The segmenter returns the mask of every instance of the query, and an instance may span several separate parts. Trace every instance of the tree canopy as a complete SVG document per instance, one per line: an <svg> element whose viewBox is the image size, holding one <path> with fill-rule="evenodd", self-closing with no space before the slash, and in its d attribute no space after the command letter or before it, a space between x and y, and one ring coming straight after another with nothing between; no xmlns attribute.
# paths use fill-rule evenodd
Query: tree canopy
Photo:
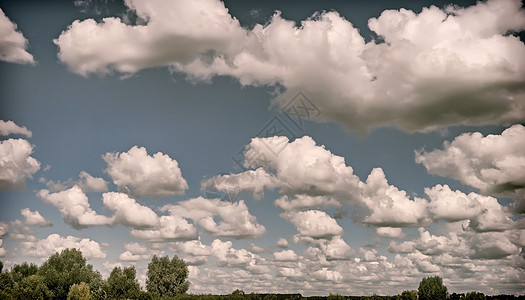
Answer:
<svg viewBox="0 0 525 300"><path fill-rule="evenodd" d="M91 264L86 264L86 260L78 249L65 249L60 254L56 253L49 258L40 268L38 272L39 275L43 276L45 285L54 293L55 299L67 299L70 287L74 284L79 284L83 282L88 285L92 291L97 291L100 287L102 280L100 273L94 270Z"/></svg>
<svg viewBox="0 0 525 300"><path fill-rule="evenodd" d="M136 271L134 266L130 266L123 269L119 267L115 267L110 274L108 278L104 283L102 288L102 292L106 298L111 299L137 299L139 296L141 291L140 286L136 278Z"/></svg>
<svg viewBox="0 0 525 300"><path fill-rule="evenodd" d="M420 300L439 300L447 298L447 288L443 284L442 280L438 275L433 277L426 277L422 279L419 285L418 291L418 295Z"/></svg>
<svg viewBox="0 0 525 300"><path fill-rule="evenodd" d="M147 291L161 296L174 296L184 294L188 289L190 284L187 280L189 272L186 263L181 259L175 256L170 260L168 256L158 257L155 254L148 266L146 285Z"/></svg>

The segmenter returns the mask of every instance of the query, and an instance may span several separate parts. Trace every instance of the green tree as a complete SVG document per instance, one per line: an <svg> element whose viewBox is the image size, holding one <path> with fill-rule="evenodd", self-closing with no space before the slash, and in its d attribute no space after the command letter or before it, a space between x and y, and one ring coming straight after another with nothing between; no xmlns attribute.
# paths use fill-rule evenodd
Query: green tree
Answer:
<svg viewBox="0 0 525 300"><path fill-rule="evenodd" d="M407 291L403 291L398 297L397 295L397 299L402 300L417 300L417 291L413 290L409 291L410 290L405 290Z"/></svg>
<svg viewBox="0 0 525 300"><path fill-rule="evenodd" d="M345 300L345 297L343 295L337 294L333 294L331 292L327 298L327 300Z"/></svg>
<svg viewBox="0 0 525 300"><path fill-rule="evenodd" d="M443 284L442 280L438 275L433 277L426 277L422 279L419 285L418 291L418 295L420 300L441 300L447 298L447 288Z"/></svg>
<svg viewBox="0 0 525 300"><path fill-rule="evenodd" d="M110 299L135 299L139 298L141 290L140 291L140 286L136 278L136 271L134 266L130 266L123 269L119 267L115 267L110 274L110 275L103 285L102 290L106 297Z"/></svg>
<svg viewBox="0 0 525 300"><path fill-rule="evenodd" d="M17 299L24 299L31 300L36 299L40 300L51 299L53 298L53 294L44 283L44 278L39 275L30 275L30 276L23 278L19 284L17 289L18 293Z"/></svg>
<svg viewBox="0 0 525 300"><path fill-rule="evenodd" d="M81 284L73 284L70 288L68 293L67 300L89 300L91 299L91 295L89 285L83 282L79 283Z"/></svg>
<svg viewBox="0 0 525 300"><path fill-rule="evenodd" d="M67 299L70 287L74 284L79 284L83 282L88 285L91 291L98 291L100 288L102 279L100 274L98 271L94 271L92 265L86 264L86 260L78 249L65 249L60 254L56 253L49 258L39 269L38 274L44 278L44 282L51 292L53 292L55 299Z"/></svg>
<svg viewBox="0 0 525 300"><path fill-rule="evenodd" d="M188 289L190 284L187 280L189 272L187 266L183 260L175 256L170 260L168 256L158 257L155 254L148 266L146 285L147 291L157 294L162 297L165 296L174 296L184 294Z"/></svg>
<svg viewBox="0 0 525 300"><path fill-rule="evenodd" d="M477 292L468 292L465 297L461 299L470 300L485 300L486 298L486 297L483 293Z"/></svg>
<svg viewBox="0 0 525 300"><path fill-rule="evenodd" d="M23 264L16 264L11 270L12 275L14 280L17 282L21 282L24 278L37 274L38 270L38 266L37 265L32 263L30 265L26 262L21 263Z"/></svg>

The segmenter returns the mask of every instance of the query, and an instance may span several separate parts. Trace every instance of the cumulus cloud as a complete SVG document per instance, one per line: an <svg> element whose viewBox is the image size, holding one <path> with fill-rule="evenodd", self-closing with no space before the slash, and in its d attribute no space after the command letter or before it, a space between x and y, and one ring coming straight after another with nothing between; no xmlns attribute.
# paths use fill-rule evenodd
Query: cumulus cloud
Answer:
<svg viewBox="0 0 525 300"><path fill-rule="evenodd" d="M385 227L379 227L376 229L376 233L379 237L392 238L398 238L405 237L401 228Z"/></svg>
<svg viewBox="0 0 525 300"><path fill-rule="evenodd" d="M13 134L17 134L24 135L27 137L31 138L33 133L24 126L19 126L12 121L8 121L0 120L0 135L5 136L7 136Z"/></svg>
<svg viewBox="0 0 525 300"><path fill-rule="evenodd" d="M43 201L56 207L60 212L65 222L77 229L79 229L91 226L104 225L108 225L113 223L114 219L103 215L98 215L90 206L88 197L84 193L79 186L76 185L67 190L55 193L51 193L45 189L38 191L37 194Z"/></svg>
<svg viewBox="0 0 525 300"><path fill-rule="evenodd" d="M25 242L21 243L22 247L22 253L28 256L39 257L43 259L47 259L50 256L67 248L75 248L81 251L84 257L89 259L92 258L106 258L106 253L102 249L99 243L90 239L71 236L64 237L57 234L50 234L47 238L31 242Z"/></svg>
<svg viewBox="0 0 525 300"><path fill-rule="evenodd" d="M415 226L429 222L428 217L427 208L428 202L424 199L415 197L412 201L407 195L405 191L401 191L394 186L388 184L383 171L379 168L374 168L366 180L366 184L362 184L362 200L367 208L371 211L371 215L364 218L364 222L378 226L385 227L396 227Z"/></svg>
<svg viewBox="0 0 525 300"><path fill-rule="evenodd" d="M507 236L503 233L493 232L495 233L484 233L474 236L470 241L470 245L474 251L473 258L494 259L498 259L510 256L510 255L518 253L521 250L509 240Z"/></svg>
<svg viewBox="0 0 525 300"><path fill-rule="evenodd" d="M429 207L430 211L434 214L434 219L450 221L470 220L469 226L476 231L502 231L510 229L514 226L514 221L511 220L509 209L499 204L498 199L488 196L483 196L472 192L467 195L458 190L453 191L446 185L436 185L434 188L424 190L431 200Z"/></svg>
<svg viewBox="0 0 525 300"><path fill-rule="evenodd" d="M34 158L31 155L33 151L33 146L27 141L23 139L9 139L0 141L0 191L15 188L25 187L25 180L30 177L40 169L40 163Z"/></svg>
<svg viewBox="0 0 525 300"><path fill-rule="evenodd" d="M233 202L240 191L252 191L255 199L261 199L264 195L264 190L270 190L276 188L279 184L277 179L273 176L269 174L262 168L259 168L255 170L248 170L245 172L238 174L229 174L217 175L205 181L201 185L201 189L205 191L211 191L216 190L228 193L228 199Z"/></svg>
<svg viewBox="0 0 525 300"><path fill-rule="evenodd" d="M300 236L305 237L309 237L315 239L328 239L343 234L343 228L337 224L336 220L331 217L323 211L313 210L309 210L307 211L290 211L282 213L281 217L295 225Z"/></svg>
<svg viewBox="0 0 525 300"><path fill-rule="evenodd" d="M77 183L81 189L85 192L104 192L108 191L107 182L103 179L94 177L88 173L84 171L81 171L79 175L80 181Z"/></svg>
<svg viewBox="0 0 525 300"><path fill-rule="evenodd" d="M128 152L118 153L106 153L103 158L107 165L106 171L118 187L124 190L128 190L133 195L139 197L151 196L156 197L161 197L173 195L182 195L188 187L186 180L183 177L177 161L172 159L167 155L159 152L150 157L144 147L133 146Z"/></svg>
<svg viewBox="0 0 525 300"><path fill-rule="evenodd" d="M367 26L379 37L367 43L353 24L334 11L318 13L298 24L284 19L278 11L265 25L257 24L250 30L242 27L219 0L211 0L166 2L159 0L146 3L134 0L125 4L146 22L139 25L127 25L119 17L105 18L99 23L92 19L74 21L54 42L59 46L59 57L72 71L85 76L90 73L107 73L113 70L124 73L133 73L148 67L166 65L172 70L186 73L194 80L209 80L216 75L227 75L236 78L244 85L283 85L287 91L274 100L283 107L299 89L309 95L322 112L320 119L339 122L350 129L362 131L381 126L395 125L407 131L424 131L457 124L491 124L497 122L515 122L525 119L523 80L525 73L525 46L519 38L507 33L525 30L525 13L519 0L491 0L468 7L447 6L444 10L434 6L423 8L420 14L404 9L383 11L379 17L370 19Z"/></svg>
<svg viewBox="0 0 525 300"><path fill-rule="evenodd" d="M149 259L151 256L150 252L147 247L138 243L126 243L125 245L124 243L125 252L121 253L119 256L119 260L124 261L136 261Z"/></svg>
<svg viewBox="0 0 525 300"><path fill-rule="evenodd" d="M352 167L346 165L344 157L333 154L323 146L318 146L312 138L307 135L290 142L286 136L275 136L264 138L253 138L246 148L244 165L248 168L262 167L269 171L274 172L280 184L282 194L298 194L314 196L330 195L339 200L349 202L355 199L354 193L358 187L360 180L353 172ZM264 162L248 159L252 157L257 157L261 155L265 157ZM333 205L334 201L329 203Z"/></svg>
<svg viewBox="0 0 525 300"><path fill-rule="evenodd" d="M256 217L249 213L248 208L243 200L233 203L222 201L219 199L207 199L200 197L180 202L176 205L169 204L163 207L160 211L168 211L173 215L191 219L203 229L207 232L216 236L222 237L245 238L255 238L260 237L266 233L266 228L262 225L258 223ZM215 216L221 217L221 221L217 223L214 219Z"/></svg>
<svg viewBox="0 0 525 300"><path fill-rule="evenodd" d="M277 246L281 248L288 248L289 246L289 244L287 240L283 238L279 238L277 242Z"/></svg>
<svg viewBox="0 0 525 300"><path fill-rule="evenodd" d="M442 150L437 149L430 152L416 151L416 162L423 164L429 173L452 178L458 180L464 184L477 188L484 193L499 196L513 197L521 201L525 201L525 174L523 170L525 166L525 126L517 124L505 130L499 135L489 135L485 137L479 132L463 134L457 137L451 142L445 142Z"/></svg>
<svg viewBox="0 0 525 300"><path fill-rule="evenodd" d="M25 219L24 223L32 226L47 227L52 226L52 223L44 218L38 211L32 211L28 208L26 208L21 210L21 214Z"/></svg>
<svg viewBox="0 0 525 300"><path fill-rule="evenodd" d="M151 229L131 229L131 235L137 238L153 242L180 241L197 239L198 235L196 228L184 218L174 215L167 216L161 216L159 219L159 225Z"/></svg>
<svg viewBox="0 0 525 300"><path fill-rule="evenodd" d="M117 222L129 227L140 229L147 228L151 228L159 225L159 219L156 213L151 209L136 202L136 200L131 198L126 194L113 192L109 192L102 195L104 205L112 211L113 213L114 222Z"/></svg>
<svg viewBox="0 0 525 300"><path fill-rule="evenodd" d="M296 261L298 258L297 254L292 250L281 250L283 251L275 252L273 253L275 262L276 261L280 261L282 262L291 261Z"/></svg>
<svg viewBox="0 0 525 300"><path fill-rule="evenodd" d="M31 64L35 63L34 59L32 55L26 51L28 47L28 42L21 32L17 30L17 25L10 20L5 14L1 8L0 10L0 60L16 63L27 64L27 63Z"/></svg>
<svg viewBox="0 0 525 300"><path fill-rule="evenodd" d="M327 196L313 196L305 195L299 194L301 195L294 195L293 199L289 200L289 196L285 195L275 200L274 205L286 211L291 210L307 209L325 207L325 208L334 207L340 207L341 203Z"/></svg>

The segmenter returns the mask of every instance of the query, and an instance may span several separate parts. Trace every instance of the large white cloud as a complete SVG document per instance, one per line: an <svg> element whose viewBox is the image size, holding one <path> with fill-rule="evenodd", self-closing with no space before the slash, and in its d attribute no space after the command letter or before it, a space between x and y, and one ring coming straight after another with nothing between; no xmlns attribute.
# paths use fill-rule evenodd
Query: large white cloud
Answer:
<svg viewBox="0 0 525 300"><path fill-rule="evenodd" d="M159 219L159 224L157 227L150 229L131 229L131 235L137 238L153 242L180 241L197 239L198 235L196 228L184 218L174 215L167 216L161 216Z"/></svg>
<svg viewBox="0 0 525 300"><path fill-rule="evenodd" d="M521 201L525 200L525 153L525 126L517 124L505 130L499 135L489 135L485 137L480 132L463 134L457 137L451 142L445 142L443 150L436 149L430 152L416 152L416 162L423 164L429 173L456 179L467 185L480 189L483 193L516 198Z"/></svg>
<svg viewBox="0 0 525 300"><path fill-rule="evenodd" d="M110 209L113 213L114 222L118 222L126 226L127 226L139 229L147 228L151 228L159 225L159 219L156 213L150 208L137 203L135 199L130 198L127 194L113 192L103 193L103 204Z"/></svg>
<svg viewBox="0 0 525 300"><path fill-rule="evenodd" d="M179 62L184 63L191 62L207 52L216 51L221 53L234 51L238 47L232 40L242 39L245 34L237 20L231 17L222 2L213 0L185 1L168 1L164 0L146 1L126 0L125 4L131 9L135 11L140 18L146 20L146 24L133 26L126 24L119 18L104 18L101 24L92 19L73 22L54 42L60 47L59 58L69 66L72 71L84 75L93 72L106 73L113 69L122 72L128 73L135 72L143 68Z"/></svg>
<svg viewBox="0 0 525 300"><path fill-rule="evenodd" d="M161 211L168 211L173 215L191 219L207 232L216 236L222 237L245 238L253 238L260 237L266 233L266 228L262 225L258 223L256 217L249 213L248 208L243 200L234 203L223 201L219 199L207 199L199 197L189 200L180 202L176 205L169 204L163 207ZM217 222L214 219L215 216L221 217L221 221Z"/></svg>
<svg viewBox="0 0 525 300"><path fill-rule="evenodd" d="M420 224L424 224L429 222L427 210L428 202L424 199L415 197L412 201L407 195L406 192L398 189L394 186L388 184L383 171L379 167L372 170L365 183L362 184L362 200L368 209L371 211L371 215L365 217L363 222L383 227L395 227L416 226Z"/></svg>
<svg viewBox="0 0 525 300"><path fill-rule="evenodd" d="M21 32L17 31L17 25L10 20L5 14L1 8L0 10L0 60L9 62L25 64L28 63L33 64L35 63L34 59L32 55L26 51L28 47L28 42Z"/></svg>
<svg viewBox="0 0 525 300"><path fill-rule="evenodd" d="M497 199L489 196L483 196L472 192L467 195L458 190L453 191L446 185L437 185L430 189L425 189L425 192L431 200L429 207L430 211L434 214L434 218L438 220L455 221L466 220L470 220L470 227L477 231L502 231L510 229L514 226L514 221L511 220L509 209L499 203Z"/></svg>
<svg viewBox="0 0 525 300"><path fill-rule="evenodd" d="M346 164L343 157L333 154L323 146L318 146L312 138L307 135L290 142L286 136L275 136L264 138L253 138L246 148L244 165L251 168L262 167L274 173L280 183L281 193L286 194L299 194L315 196L330 195L342 201L350 202L355 199L355 192L358 188L360 180L353 172L353 168ZM261 156L265 157L264 161L248 159Z"/></svg>
<svg viewBox="0 0 525 300"><path fill-rule="evenodd" d="M60 212L65 222L78 229L91 226L104 225L108 225L113 223L114 219L106 216L97 214L90 206L88 197L84 193L79 186L76 185L67 190L55 193L51 193L45 189L38 191L37 194L43 201L56 207Z"/></svg>
<svg viewBox="0 0 525 300"><path fill-rule="evenodd" d="M104 179L95 177L84 171L81 171L79 175L80 181L77 183L81 189L85 192L105 192L108 190L107 183Z"/></svg>
<svg viewBox="0 0 525 300"><path fill-rule="evenodd" d="M227 75L235 77L244 85L283 84L288 91L275 99L282 107L294 96L297 89L306 92L322 112L320 118L339 122L351 129L362 130L394 124L408 131L423 131L456 124L484 124L506 121L514 122L525 119L523 82L525 77L525 46L516 36L507 33L525 30L525 13L519 0L492 0L464 8L449 6L443 9L432 6L424 9L418 14L406 9L384 11L379 17L370 19L367 26L381 38L366 43L354 26L335 11L318 13L299 24L283 19L278 12L264 25L257 24L250 30L241 27L238 21L229 14L223 3L217 0L183 1L172 2L128 0L125 4L146 22L139 25L128 25L118 18L106 18L99 23L92 19L76 21L55 40L60 49L58 57L78 74L118 72L131 73L150 66L167 65L198 80L208 80L215 75Z"/></svg>
<svg viewBox="0 0 525 300"><path fill-rule="evenodd" d="M32 175L40 169L40 162L30 155L33 153L33 146L27 141L23 139L9 139L0 141L0 191L8 189L24 187L26 178L32 178Z"/></svg>
<svg viewBox="0 0 525 300"><path fill-rule="evenodd" d="M21 243L22 247L22 254L35 257L39 257L43 259L47 259L50 256L67 248L75 248L81 251L85 258L106 258L106 253L102 249L99 243L90 239L71 236L64 237L57 234L50 234L47 238L31 242L25 242Z"/></svg>
<svg viewBox="0 0 525 300"><path fill-rule="evenodd" d="M19 134L24 135L30 138L32 137L32 132L29 130L24 126L19 126L12 121L8 121L0 120L0 135L5 136L7 136L11 134Z"/></svg>
<svg viewBox="0 0 525 300"><path fill-rule="evenodd" d="M295 225L300 236L306 237L310 237L314 239L328 239L343 234L343 228L337 224L336 220L331 217L323 211L315 210L308 210L306 211L288 211L281 214L283 218Z"/></svg>
<svg viewBox="0 0 525 300"><path fill-rule="evenodd" d="M107 153L103 157L108 166L106 171L110 176L115 184L120 188L126 190L138 197L150 196L159 197L184 194L184 191L189 188L186 181L183 177L177 161L171 158L167 155L159 152L150 157L144 147L133 146L128 152L118 153Z"/></svg>
<svg viewBox="0 0 525 300"><path fill-rule="evenodd" d="M45 227L52 226L52 223L44 218L38 211L38 210L33 212L28 208L26 208L21 210L21 214L25 219L24 223L28 225L34 226Z"/></svg>

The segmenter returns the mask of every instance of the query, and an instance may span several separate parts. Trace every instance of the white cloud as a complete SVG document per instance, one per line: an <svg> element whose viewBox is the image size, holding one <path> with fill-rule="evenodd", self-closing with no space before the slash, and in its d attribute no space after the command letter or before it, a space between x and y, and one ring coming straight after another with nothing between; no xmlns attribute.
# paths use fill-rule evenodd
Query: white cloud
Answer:
<svg viewBox="0 0 525 300"><path fill-rule="evenodd" d="M34 59L32 55L26 51L28 47L28 42L21 32L17 31L17 25L10 20L5 14L1 8L0 10L0 60L9 62L25 64L28 63L33 64L35 63Z"/></svg>
<svg viewBox="0 0 525 300"><path fill-rule="evenodd" d="M342 227L337 224L336 220L335 220L323 211L313 210L309 210L307 211L290 211L281 213L281 217L295 225L300 236L305 237L310 237L314 239L329 239L335 236L341 235L343 231Z"/></svg>
<svg viewBox="0 0 525 300"><path fill-rule="evenodd" d="M511 243L511 242L504 233L494 232L490 233L482 233L475 236L470 240L470 245L474 251L473 258L493 259L497 259L506 257L519 252L520 250L517 246Z"/></svg>
<svg viewBox="0 0 525 300"><path fill-rule="evenodd" d="M275 252L273 253L275 262L276 261L286 262L291 261L296 261L298 258L297 254L292 250L281 250L283 251Z"/></svg>
<svg viewBox="0 0 525 300"><path fill-rule="evenodd" d="M38 211L33 212L28 208L26 208L21 210L21 214L25 219L24 223L28 225L34 226L45 227L52 226L52 223L44 218Z"/></svg>
<svg viewBox="0 0 525 300"><path fill-rule="evenodd" d="M100 244L87 238L82 238L71 236L63 237L58 234L50 234L47 238L33 242L27 242L21 243L22 247L22 254L28 256L39 257L46 259L50 256L67 248L75 248L80 250L85 258L89 259L92 258L106 258L106 253L102 251Z"/></svg>
<svg viewBox="0 0 525 300"><path fill-rule="evenodd" d="M104 205L110 209L113 213L113 217L114 221L130 227L137 228L135 229L151 228L159 225L159 219L156 213L151 209L136 202L136 200L131 198L126 194L113 192L109 192L102 195Z"/></svg>
<svg viewBox="0 0 525 300"><path fill-rule="evenodd" d="M0 257L2 257L6 256L7 252L8 251L4 248L3 247L3 239L0 239Z"/></svg>
<svg viewBox="0 0 525 300"><path fill-rule="evenodd" d="M85 192L104 192L108 191L107 183L104 179L91 176L90 174L84 171L82 171L79 175L80 181L77 183L81 189Z"/></svg>
<svg viewBox="0 0 525 300"><path fill-rule="evenodd" d="M264 189L270 190L276 188L278 185L278 180L261 168L255 170L251 170L238 174L229 174L217 175L202 183L201 188L205 191L214 189L228 193L229 199L233 202L240 191L252 191L255 199L261 199L264 195Z"/></svg>
<svg viewBox="0 0 525 300"><path fill-rule="evenodd" d="M33 146L27 141L23 139L9 139L0 141L0 191L15 188L25 187L25 182L26 178L32 178L32 175L40 169L40 163L34 158L31 155L33 151Z"/></svg>
<svg viewBox="0 0 525 300"><path fill-rule="evenodd" d="M12 121L8 121L0 120L0 135L5 136L7 136L11 134L20 134L30 138L32 137L32 132L25 127L25 126L21 127L17 125ZM0 11L1 13L1 8Z"/></svg>
<svg viewBox="0 0 525 300"><path fill-rule="evenodd" d="M108 225L113 223L113 219L103 215L99 215L91 209L88 198L79 187L76 185L67 190L55 193L49 193L49 191L45 189L38 191L37 194L43 201L56 207L60 212L65 222L78 229L91 226L104 225Z"/></svg>
<svg viewBox="0 0 525 300"><path fill-rule="evenodd" d="M472 192L467 195L458 190L453 191L446 185L437 185L430 189L425 189L425 192L431 200L429 207L430 211L434 214L434 218L438 220L457 221L470 219L470 227L477 231L501 231L509 229L514 226L514 222L510 218L510 209L499 204L498 199L488 196L483 196Z"/></svg>
<svg viewBox="0 0 525 300"><path fill-rule="evenodd" d="M379 227L376 229L376 233L379 237L392 238L398 238L405 237L401 228L385 227Z"/></svg>
<svg viewBox="0 0 525 300"><path fill-rule="evenodd" d="M362 200L367 208L371 211L371 215L364 218L363 222L382 227L395 227L416 226L429 222L428 217L427 208L428 202L424 199L415 197L413 201L407 196L405 191L399 190L395 186L389 185L381 168L374 168L366 180L366 184L362 184Z"/></svg>
<svg viewBox="0 0 525 300"><path fill-rule="evenodd" d="M161 216L159 219L159 226L152 229L131 229L131 235L137 238L153 242L177 241L186 240L192 240L197 239L198 235L196 228L185 219L179 216L172 215L168 216Z"/></svg>
<svg viewBox="0 0 525 300"><path fill-rule="evenodd" d="M167 65L173 70L186 73L195 80L208 80L216 75L228 75L238 79L242 85L283 85L288 91L275 99L283 107L300 90L306 93L322 112L320 119L339 122L350 129L363 130L393 124L407 131L425 131L458 124L492 124L498 122L517 122L525 119L523 90L513 88L524 84L525 74L525 45L515 36L506 33L525 30L525 13L519 0L490 0L465 8L450 6L443 10L433 6L424 9L418 14L406 9L384 11L379 17L370 19L367 26L381 38L367 43L352 24L334 11L318 13L299 24L283 19L278 12L265 25L257 24L250 30L241 27L238 21L230 15L222 2L215 0L165 2L160 0L146 3L131 0L125 3L147 23L139 25L125 25L120 18L105 18L100 24L92 19L76 21L54 41L60 47L58 58L78 74L118 72L131 73L152 66Z"/></svg>
<svg viewBox="0 0 525 300"><path fill-rule="evenodd" d="M118 153L106 153L103 158L109 167L105 170L110 176L115 184L122 189L127 189L134 195L138 197L150 196L159 197L184 194L184 192L188 187L186 180L183 177L177 161L172 159L167 155L159 152L150 157L144 147L133 146L128 152Z"/></svg>
<svg viewBox="0 0 525 300"><path fill-rule="evenodd" d="M282 196L274 201L274 205L286 211L291 210L307 209L325 207L325 208L336 207L340 207L341 203L327 196L312 196L300 194L299 195L295 195L290 201L287 195Z"/></svg>
<svg viewBox="0 0 525 300"><path fill-rule="evenodd" d="M330 195L343 201L352 201L360 180L357 176L353 174L353 169L345 164L345 158L333 154L323 146L317 146L314 140L307 135L290 142L286 136L274 136L265 138L253 138L246 148L244 166L249 167L263 167L269 171L274 171L278 180L280 181L281 193L286 194L299 194L315 196ZM249 158L264 156L264 161Z"/></svg>
<svg viewBox="0 0 525 300"><path fill-rule="evenodd" d="M277 246L281 248L288 248L289 246L289 244L287 240L283 238L279 238L277 242Z"/></svg>
<svg viewBox="0 0 525 300"><path fill-rule="evenodd" d="M203 229L207 232L216 236L222 237L245 238L255 238L260 237L267 232L265 227L257 222L257 218L250 213L243 199L235 203L223 201L219 199L207 199L199 197L189 200L180 202L176 205L166 205L160 211L168 211L173 215L191 219ZM214 219L215 216L221 217L221 221L217 223Z"/></svg>
<svg viewBox="0 0 525 300"><path fill-rule="evenodd" d="M138 243L126 243L125 245L124 243L125 252L121 253L119 256L119 260L124 261L134 261L145 260L150 259L151 255L150 253L151 251L145 246Z"/></svg>
<svg viewBox="0 0 525 300"><path fill-rule="evenodd" d="M92 72L107 73L112 69L125 73L132 73L144 68L176 62L188 63L210 51L230 52L239 47L232 40L242 40L244 33L237 20L232 18L222 2L206 0L192 1L167 1L159 0L146 2L142 1L130 0L125 2L129 8L135 11L140 18L147 20L147 24L134 26L125 24L120 18L104 18L101 24L92 19L81 21L76 21L54 41L59 47L59 59L67 64L71 70L84 76ZM111 47L106 41L112 40Z"/></svg>
<svg viewBox="0 0 525 300"><path fill-rule="evenodd" d="M489 135L485 137L479 132L463 134L457 137L451 142L445 142L443 151L437 149L430 152L416 152L416 162L423 164L429 173L452 178L458 180L464 184L480 189L484 193L500 196L509 196L524 201L525 197L525 174L523 170L525 166L525 126L517 124L503 131L501 135Z"/></svg>

